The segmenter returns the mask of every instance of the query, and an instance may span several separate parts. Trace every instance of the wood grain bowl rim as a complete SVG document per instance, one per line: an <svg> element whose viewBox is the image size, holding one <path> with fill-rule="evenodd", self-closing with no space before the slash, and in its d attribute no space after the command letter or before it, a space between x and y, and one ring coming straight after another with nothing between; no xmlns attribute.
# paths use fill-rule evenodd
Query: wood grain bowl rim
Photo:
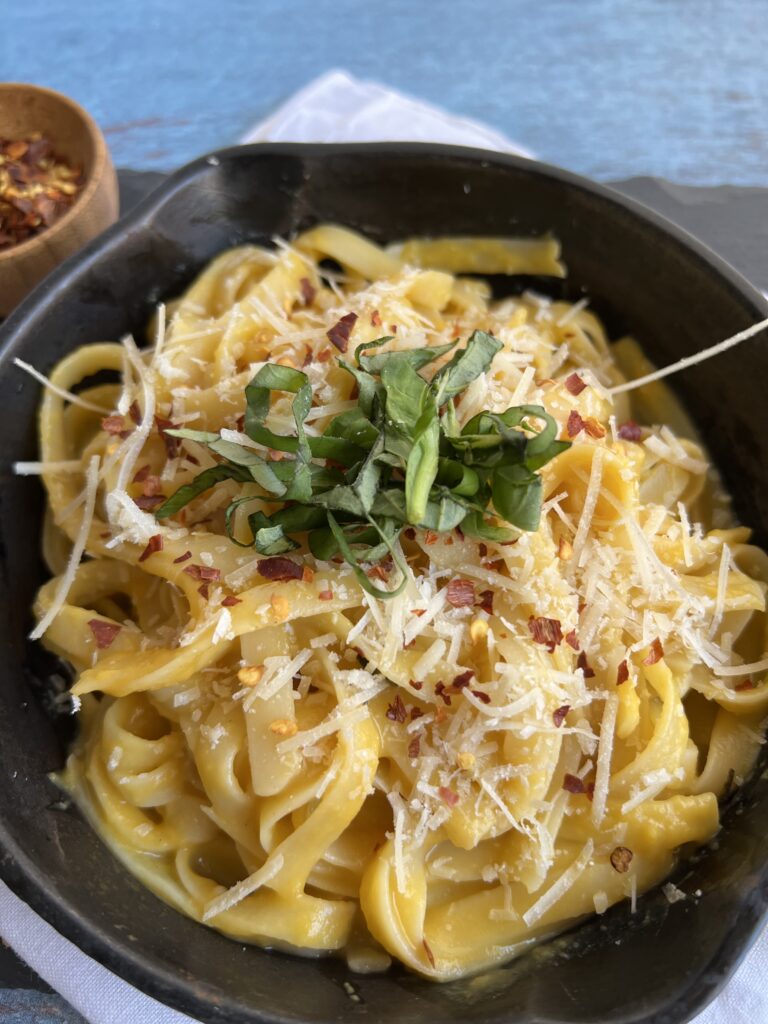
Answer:
<svg viewBox="0 0 768 1024"><path fill-rule="evenodd" d="M42 96L54 106L58 105L69 110L81 121L93 146L93 163L86 175L84 187L77 195L73 204L54 224L20 243L0 252L0 268L21 255L27 256L35 247L50 243L63 233L87 207L89 202L98 190L111 160L106 140L93 117L72 98L56 90L30 83L16 82L0 83L0 105L7 96L23 93L33 93Z"/></svg>

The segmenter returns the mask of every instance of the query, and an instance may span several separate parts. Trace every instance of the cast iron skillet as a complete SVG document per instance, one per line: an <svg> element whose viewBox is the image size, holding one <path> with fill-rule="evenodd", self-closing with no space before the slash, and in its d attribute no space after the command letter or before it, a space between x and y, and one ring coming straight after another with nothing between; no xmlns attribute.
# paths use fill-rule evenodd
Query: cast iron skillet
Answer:
<svg viewBox="0 0 768 1024"><path fill-rule="evenodd" d="M753 940L768 904L768 784L761 774L725 815L723 830L713 846L681 867L675 881L690 897L671 906L659 890L642 898L634 917L624 903L521 959L481 977L439 986L396 969L381 976L350 976L339 959L309 960L239 945L183 917L152 896L119 865L77 813L61 809L60 795L45 775L63 762L62 730L47 717L34 691L46 669L25 643L33 594L45 575L38 554L42 492L36 481L13 479L10 460L35 458L38 386L11 365L18 354L44 372L77 344L142 332L156 300L176 295L205 263L227 246L292 234L319 221L340 221L382 241L417 234L528 234L552 231L562 242L570 277L553 291L574 299L586 291L614 334L631 330L659 365L722 339L767 315L766 302L738 274L699 243L638 204L570 174L525 160L459 148L410 144L322 146L266 145L225 150L184 167L126 218L40 285L0 331L0 424L4 453L0 494L0 570L5 595L0 626L4 671L0 702L0 873L13 889L62 933L115 972L156 997L205 1021L330 1023L342 1020L407 1024L441 1021L532 1024L680 1024L702 1008L729 976ZM734 495L739 516L755 527L758 544L768 541L768 420L764 392L768 361L764 345L757 341L675 379Z"/></svg>

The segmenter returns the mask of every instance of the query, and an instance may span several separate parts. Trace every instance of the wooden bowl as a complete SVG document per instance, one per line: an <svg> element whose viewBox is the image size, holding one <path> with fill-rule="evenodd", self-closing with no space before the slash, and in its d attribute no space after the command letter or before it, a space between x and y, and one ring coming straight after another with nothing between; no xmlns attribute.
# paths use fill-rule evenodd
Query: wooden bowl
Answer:
<svg viewBox="0 0 768 1024"><path fill-rule="evenodd" d="M71 164L83 167L85 183L71 208L49 228L17 245L0 251L0 317L7 316L28 292L53 268L101 232L118 218L118 189L116 175L105 140L93 119L75 102L58 92L33 85L17 83L0 83L0 137L22 138L36 131L51 140L55 151Z"/></svg>

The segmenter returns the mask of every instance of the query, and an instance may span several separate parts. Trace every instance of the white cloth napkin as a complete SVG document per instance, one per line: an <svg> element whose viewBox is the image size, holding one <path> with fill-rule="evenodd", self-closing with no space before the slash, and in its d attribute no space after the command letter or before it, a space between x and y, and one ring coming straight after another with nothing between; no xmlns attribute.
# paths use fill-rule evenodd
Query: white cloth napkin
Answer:
<svg viewBox="0 0 768 1024"><path fill-rule="evenodd" d="M528 151L486 125L454 115L375 83L361 81L336 69L311 82L265 120L251 128L240 141L340 142L345 141L425 141L460 144L530 156ZM0 936L56 990L92 1024L196 1024L190 1017L169 1008L126 983L64 939L0 882ZM719 997L692 1024L768 1024L768 987L763 983L768 965L768 929Z"/></svg>

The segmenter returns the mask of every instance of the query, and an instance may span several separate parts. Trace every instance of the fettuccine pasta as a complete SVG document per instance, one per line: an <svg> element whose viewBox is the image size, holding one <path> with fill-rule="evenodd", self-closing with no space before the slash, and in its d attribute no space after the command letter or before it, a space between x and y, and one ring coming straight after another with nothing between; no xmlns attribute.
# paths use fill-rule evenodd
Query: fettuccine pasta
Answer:
<svg viewBox="0 0 768 1024"><path fill-rule="evenodd" d="M239 940L314 955L339 950L356 970L384 969L393 957L430 980L454 979L508 960L540 938L663 881L685 844L704 844L719 830L718 802L749 775L759 751L768 698L765 600L768 558L731 519L727 501L687 418L661 382L613 396L610 388L648 370L631 338L612 344L587 304L552 301L530 292L496 301L478 272L563 276L554 240L413 240L386 250L339 226L321 226L271 249L245 245L221 254L153 322L147 348L125 340L83 345L52 371L40 412L41 471L49 499L43 549L53 577L38 592L35 636L73 667L81 730L60 780L113 851L144 884L178 910ZM300 535L295 549L276 558L254 550L248 514L279 507L258 482L224 477L164 519L155 515L163 502L222 461L207 441L168 433L177 428L210 433L263 457L268 451L246 433L244 389L265 363L302 371L313 392L302 428L310 442L361 402L361 384L346 367L358 346L389 336L381 352L403 352L467 338L479 330L500 343L491 364L449 402L459 428L483 412L501 413L513 406L543 407L566 445L540 471L542 508L538 529L509 529L503 540L416 525L396 532L390 555L352 564L340 555L318 558ZM280 436L295 432L293 394L271 393L265 425ZM421 373L428 379L450 359L446 354ZM275 473L294 455L272 452ZM102 370L101 383L77 389Z"/></svg>

